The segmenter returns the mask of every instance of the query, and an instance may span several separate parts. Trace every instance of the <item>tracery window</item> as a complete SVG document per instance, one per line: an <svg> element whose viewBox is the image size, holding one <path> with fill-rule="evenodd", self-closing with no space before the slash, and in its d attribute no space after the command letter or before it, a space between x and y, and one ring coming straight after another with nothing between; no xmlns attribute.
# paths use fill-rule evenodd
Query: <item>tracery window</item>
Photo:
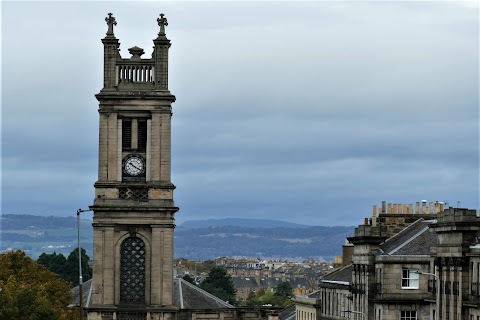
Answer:
<svg viewBox="0 0 480 320"><path fill-rule="evenodd" d="M145 302L145 244L139 237L129 237L122 242L121 246L120 279L120 302L133 303L141 303Z"/></svg>

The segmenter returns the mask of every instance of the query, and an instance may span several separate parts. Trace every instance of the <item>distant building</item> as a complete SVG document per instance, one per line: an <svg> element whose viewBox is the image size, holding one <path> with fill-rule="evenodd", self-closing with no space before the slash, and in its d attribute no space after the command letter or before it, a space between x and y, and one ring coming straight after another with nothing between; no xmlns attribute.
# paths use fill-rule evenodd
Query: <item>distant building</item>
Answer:
<svg viewBox="0 0 480 320"><path fill-rule="evenodd" d="M281 278L269 277L265 278L247 277L232 277L236 291L237 300L242 301L246 301L251 292L257 293L260 289L273 291L277 286L283 282L289 283L293 289L295 295L299 295L306 294L312 291L307 279L303 278L290 278L283 280Z"/></svg>

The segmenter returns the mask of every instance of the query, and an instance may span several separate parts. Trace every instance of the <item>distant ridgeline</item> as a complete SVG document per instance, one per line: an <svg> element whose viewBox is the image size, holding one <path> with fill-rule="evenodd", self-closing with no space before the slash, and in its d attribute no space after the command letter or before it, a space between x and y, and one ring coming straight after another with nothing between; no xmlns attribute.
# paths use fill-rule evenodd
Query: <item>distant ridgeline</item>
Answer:
<svg viewBox="0 0 480 320"><path fill-rule="evenodd" d="M232 218L228 219L187 221L175 229L175 257L203 260L226 256L265 257L290 258L322 258L328 261L333 260L335 255L340 255L346 237L353 233L354 227L313 227L273 220ZM77 247L77 222L75 217L65 217L22 215L5 214L0 217L0 251L21 249L26 251L28 255L36 258L42 253L51 253L55 252L67 255ZM92 247L93 237L91 221L87 220L81 220L81 246L86 249L88 255L92 258Z"/></svg>
<svg viewBox="0 0 480 320"><path fill-rule="evenodd" d="M61 253L67 257L73 249L77 248L77 221L75 217L65 217L22 215L5 214L0 216L0 252L11 249L16 250L24 250L30 256L36 258L42 253ZM90 257L92 256L92 242L93 235L91 221L82 219L80 232L81 236L81 245L87 252Z"/></svg>

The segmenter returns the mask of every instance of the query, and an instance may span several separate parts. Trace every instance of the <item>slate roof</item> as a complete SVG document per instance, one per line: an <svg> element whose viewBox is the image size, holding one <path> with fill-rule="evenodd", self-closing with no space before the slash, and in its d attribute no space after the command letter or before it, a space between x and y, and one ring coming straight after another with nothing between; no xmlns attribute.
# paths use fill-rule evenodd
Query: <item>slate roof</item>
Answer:
<svg viewBox="0 0 480 320"><path fill-rule="evenodd" d="M378 255L387 255L391 256L400 255L431 255L430 248L436 245L438 238L437 234L429 231L429 225L435 222L434 220L425 220L421 218L397 234L386 240L379 248L383 251Z"/></svg>
<svg viewBox="0 0 480 320"><path fill-rule="evenodd" d="M279 284L283 282L281 277L268 277L260 278L260 283L257 283L255 277L232 277L234 284L235 288L254 287L271 288L275 288ZM306 278L296 278L290 279L288 278L284 281L288 283L294 288L302 288L300 287L310 288L310 284Z"/></svg>
<svg viewBox="0 0 480 320"><path fill-rule="evenodd" d="M209 293L190 283L186 281L181 278L174 278L174 304L181 309L201 309L206 308L210 309L215 308L234 308L234 306L220 299Z"/></svg>
<svg viewBox="0 0 480 320"><path fill-rule="evenodd" d="M83 305L87 305L89 302L90 294L91 292L92 280L88 280L82 284ZM80 294L78 285L71 290L72 295L72 299L70 305L67 307L72 307L79 306L79 296Z"/></svg>
<svg viewBox="0 0 480 320"><path fill-rule="evenodd" d="M180 278L174 278L173 293L174 305L181 309L203 309L226 308L233 308L235 307L192 284ZM90 299L92 286L92 280L89 280L82 285L83 291L83 305L87 307L90 303ZM69 307L79 306L79 288L78 286L72 289L72 300Z"/></svg>
<svg viewBox="0 0 480 320"><path fill-rule="evenodd" d="M321 280L332 281L338 281L351 283L352 281L352 276L353 266L354 265L350 264L349 265L343 266L335 270L324 276L325 277Z"/></svg>
<svg viewBox="0 0 480 320"><path fill-rule="evenodd" d="M309 294L307 294L308 299L309 298L316 299L321 299L321 291L319 290L314 292L313 292Z"/></svg>
<svg viewBox="0 0 480 320"><path fill-rule="evenodd" d="M279 319L280 320L295 320L296 318L296 307L297 306L293 305L289 307L280 311L278 315Z"/></svg>
<svg viewBox="0 0 480 320"><path fill-rule="evenodd" d="M235 288L252 287L257 287L258 285L256 279L253 277L232 277L232 278Z"/></svg>
<svg viewBox="0 0 480 320"><path fill-rule="evenodd" d="M260 281L260 287L263 287L268 288L266 287L272 288L276 287L278 284L283 283L282 278L276 277L268 277L266 278L261 278ZM291 285L293 289L294 288L302 287L309 288L310 286L306 278L300 278L288 279L288 278L284 280Z"/></svg>

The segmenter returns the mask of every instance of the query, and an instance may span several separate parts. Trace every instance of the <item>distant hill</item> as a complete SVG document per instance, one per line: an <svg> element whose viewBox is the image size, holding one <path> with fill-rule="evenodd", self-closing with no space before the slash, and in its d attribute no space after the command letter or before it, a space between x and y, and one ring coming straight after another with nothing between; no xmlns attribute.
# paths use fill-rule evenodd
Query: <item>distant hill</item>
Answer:
<svg viewBox="0 0 480 320"><path fill-rule="evenodd" d="M36 258L42 253L61 253L67 256L72 251L77 247L77 221L76 217L39 216L31 215L24 215L4 214L0 216L0 252L10 249L16 250L20 249L25 251L30 256ZM92 240L93 236L92 221L86 220L81 220L81 246L87 250L87 253L91 258L92 254L93 244Z"/></svg>
<svg viewBox="0 0 480 320"><path fill-rule="evenodd" d="M184 227L175 230L175 256L191 259L211 259L224 256L259 257L276 258L322 258L331 262L336 255L341 255L343 245L346 237L353 236L354 227L329 227L285 228L263 228L228 226L217 226L215 227L189 229Z"/></svg>
<svg viewBox="0 0 480 320"><path fill-rule="evenodd" d="M260 219L233 218L225 218L223 219L194 220L188 220L181 224L181 228L182 227L193 229L213 227L233 226L240 227L265 228L308 228L312 226L286 222L278 220Z"/></svg>
<svg viewBox="0 0 480 320"><path fill-rule="evenodd" d="M311 227L303 225L273 220L255 219L217 219L198 221L188 221L175 229L175 257L203 260L226 256L260 257L271 258L312 258L332 261L335 255L340 255L345 237L353 235L354 227L325 227L321 226ZM15 250L20 249L26 251L28 255L36 258L43 252L50 253L55 252L67 255L77 246L77 226L75 217L47 217L27 215L0 215L0 253L10 248ZM90 257L92 256L93 234L91 220L81 220L81 242Z"/></svg>

